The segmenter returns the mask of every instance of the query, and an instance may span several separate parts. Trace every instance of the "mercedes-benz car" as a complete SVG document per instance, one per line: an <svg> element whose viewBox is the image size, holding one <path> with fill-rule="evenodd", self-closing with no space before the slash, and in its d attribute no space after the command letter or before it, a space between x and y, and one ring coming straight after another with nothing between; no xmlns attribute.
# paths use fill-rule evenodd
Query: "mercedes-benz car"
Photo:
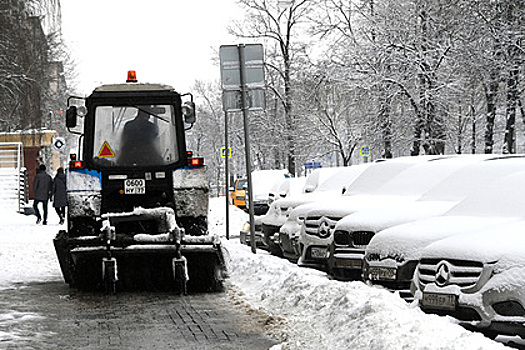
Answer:
<svg viewBox="0 0 525 350"><path fill-rule="evenodd" d="M409 222L442 215L470 194L482 190L492 182L511 173L525 169L525 157L511 156L478 155L466 157L473 163L465 162L466 166L453 173L427 192L414 202L400 204L396 207L376 208L360 211L344 218L338 222L329 248L328 263L328 271L330 275L339 280L360 280L362 276L362 269L365 250L372 237L378 232L387 228ZM464 161L459 158L455 161ZM387 284L386 280L383 284Z"/></svg>
<svg viewBox="0 0 525 350"><path fill-rule="evenodd" d="M514 222L525 220L525 186L521 185L525 182L525 170L495 180L490 186L468 196L443 215L391 227L377 233L370 242L365 251L365 255L363 277L374 284L381 285L391 290L398 291L408 302L413 298L410 289L411 281L422 252L425 247L439 240L475 231L494 228Z"/></svg>
<svg viewBox="0 0 525 350"><path fill-rule="evenodd" d="M462 325L469 329L479 331L492 338L499 334L525 336L525 220L512 224L452 237L432 243L423 250L413 279L412 290L422 310L426 312L451 316L459 320Z"/></svg>

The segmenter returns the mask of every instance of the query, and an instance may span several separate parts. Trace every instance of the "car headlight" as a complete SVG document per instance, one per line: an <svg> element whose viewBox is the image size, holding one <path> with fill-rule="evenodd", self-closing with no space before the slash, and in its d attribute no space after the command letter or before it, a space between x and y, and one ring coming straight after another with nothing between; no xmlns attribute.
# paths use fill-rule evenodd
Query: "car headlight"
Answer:
<svg viewBox="0 0 525 350"><path fill-rule="evenodd" d="M242 230L245 231L249 231L250 229L250 222L246 222L243 226Z"/></svg>

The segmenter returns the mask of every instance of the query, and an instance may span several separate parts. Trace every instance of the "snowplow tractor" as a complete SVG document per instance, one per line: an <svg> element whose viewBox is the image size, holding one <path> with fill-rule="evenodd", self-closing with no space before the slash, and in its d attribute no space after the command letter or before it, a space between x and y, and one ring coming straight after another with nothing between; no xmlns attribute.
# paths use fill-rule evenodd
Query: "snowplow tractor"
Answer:
<svg viewBox="0 0 525 350"><path fill-rule="evenodd" d="M138 84L135 79L128 79L128 83L100 86L87 98L69 97L65 124L71 133L78 136L78 155L73 153L66 174L68 199L67 230L61 230L54 239L55 248L64 279L71 287L83 290L104 290L108 293L115 293L121 290L175 290L183 294L189 291L220 291L226 271L223 249L219 237L210 235L207 228L208 196L209 191L203 158L195 158L186 150L185 133L195 122L195 109L191 94L180 95L170 86L155 84ZM183 103L182 97L191 99Z"/></svg>

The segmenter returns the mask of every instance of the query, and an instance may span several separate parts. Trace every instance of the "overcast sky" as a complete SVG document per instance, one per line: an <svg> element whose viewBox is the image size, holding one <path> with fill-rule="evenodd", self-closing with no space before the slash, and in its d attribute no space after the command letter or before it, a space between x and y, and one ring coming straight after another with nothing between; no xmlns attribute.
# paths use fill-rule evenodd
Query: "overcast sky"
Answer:
<svg viewBox="0 0 525 350"><path fill-rule="evenodd" d="M109 83L121 83L125 81L127 70L136 70L139 82L149 82L169 84L182 93L190 91L195 79L220 80L220 70L212 61L215 51L218 52L220 45L235 44L240 42L227 33L227 25L234 18L238 18L243 15L234 0L192 0L188 1L160 0L92 0L88 1L70 0L62 0L62 30L64 38L70 49L77 65L78 81L78 93L87 95L98 85Z"/></svg>

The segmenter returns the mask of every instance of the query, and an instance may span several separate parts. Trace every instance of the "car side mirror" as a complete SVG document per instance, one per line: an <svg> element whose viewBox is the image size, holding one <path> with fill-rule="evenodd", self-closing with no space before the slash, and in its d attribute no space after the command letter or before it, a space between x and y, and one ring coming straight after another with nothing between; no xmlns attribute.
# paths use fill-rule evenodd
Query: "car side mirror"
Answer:
<svg viewBox="0 0 525 350"><path fill-rule="evenodd" d="M186 101L181 107L182 113L184 117L184 122L188 124L194 124L196 121L195 104L194 102Z"/></svg>

